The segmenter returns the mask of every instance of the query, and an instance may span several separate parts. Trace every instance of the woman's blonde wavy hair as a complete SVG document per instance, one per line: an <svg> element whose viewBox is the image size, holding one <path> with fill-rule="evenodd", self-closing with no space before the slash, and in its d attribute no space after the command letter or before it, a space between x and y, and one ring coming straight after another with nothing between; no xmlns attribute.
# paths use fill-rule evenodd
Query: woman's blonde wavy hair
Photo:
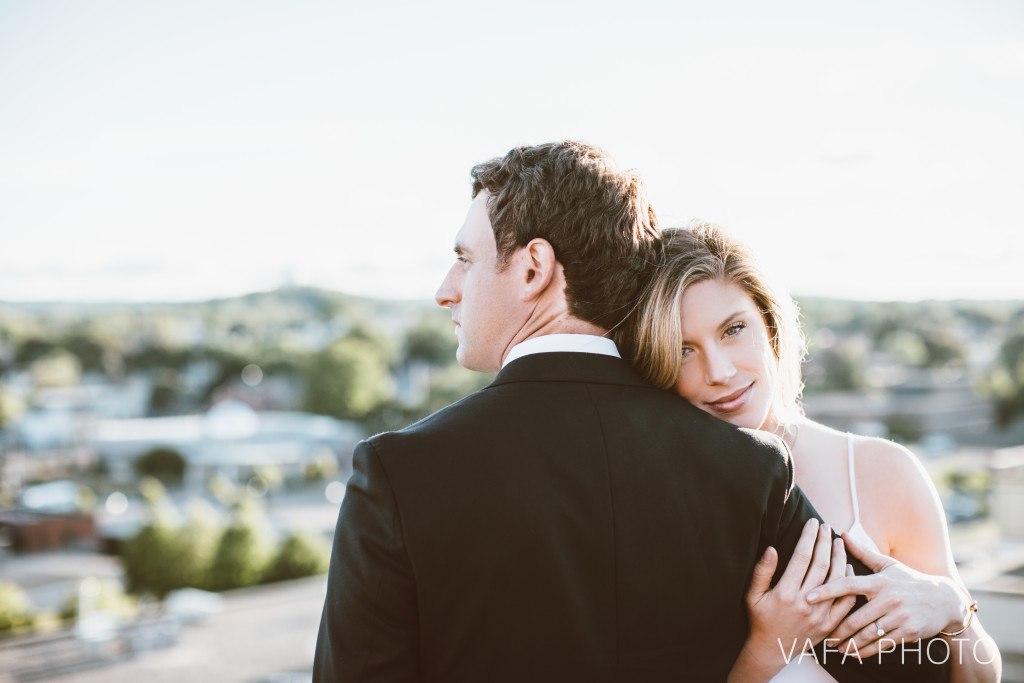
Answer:
<svg viewBox="0 0 1024 683"><path fill-rule="evenodd" d="M772 416L785 426L803 414L800 398L802 391L801 364L807 350L799 327L797 306L791 297L772 286L748 247L712 223L696 220L684 228L667 229L663 233L663 254L633 313L624 325L614 331L615 340L623 354L648 382L662 389L675 387L682 365L681 299L688 287L699 282L720 279L735 283L747 292L761 313L768 331L778 370L776 392L772 405Z"/></svg>

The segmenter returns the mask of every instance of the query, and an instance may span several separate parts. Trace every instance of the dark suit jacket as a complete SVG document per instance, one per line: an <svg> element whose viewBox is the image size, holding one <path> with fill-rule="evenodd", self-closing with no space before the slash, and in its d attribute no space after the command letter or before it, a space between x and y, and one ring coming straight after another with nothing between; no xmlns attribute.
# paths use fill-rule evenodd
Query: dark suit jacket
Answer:
<svg viewBox="0 0 1024 683"><path fill-rule="evenodd" d="M552 682L724 681L748 633L744 596L756 561L768 545L776 545L785 561L813 510L793 484L793 472L784 444L773 436L737 429L704 413L677 396L648 386L620 358L580 353L544 353L512 361L488 387L400 432L381 434L359 444L337 527L313 674L317 681Z"/></svg>

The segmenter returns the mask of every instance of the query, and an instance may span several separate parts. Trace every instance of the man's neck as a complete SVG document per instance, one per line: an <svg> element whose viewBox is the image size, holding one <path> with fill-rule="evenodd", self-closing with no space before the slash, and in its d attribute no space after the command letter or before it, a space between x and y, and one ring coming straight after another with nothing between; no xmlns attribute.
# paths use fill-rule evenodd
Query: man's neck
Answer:
<svg viewBox="0 0 1024 683"><path fill-rule="evenodd" d="M601 336L607 336L607 330L598 326L574 317L567 313L561 316L533 325L527 324L522 329L510 342L504 351L501 360L503 364L511 349L522 342L539 337L556 334L571 334Z"/></svg>

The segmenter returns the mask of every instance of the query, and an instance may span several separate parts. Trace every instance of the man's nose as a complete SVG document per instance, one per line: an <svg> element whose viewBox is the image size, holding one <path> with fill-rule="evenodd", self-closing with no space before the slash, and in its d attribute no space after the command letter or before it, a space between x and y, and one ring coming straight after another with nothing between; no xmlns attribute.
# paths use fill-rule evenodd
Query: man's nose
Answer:
<svg viewBox="0 0 1024 683"><path fill-rule="evenodd" d="M454 266L449 271L435 294L435 300L441 307L450 307L452 303L457 303L459 299L458 291L453 280L453 276Z"/></svg>
<svg viewBox="0 0 1024 683"><path fill-rule="evenodd" d="M705 354L706 364L705 371L707 384L727 384L736 373L736 369L731 360L728 354L720 351L713 351Z"/></svg>

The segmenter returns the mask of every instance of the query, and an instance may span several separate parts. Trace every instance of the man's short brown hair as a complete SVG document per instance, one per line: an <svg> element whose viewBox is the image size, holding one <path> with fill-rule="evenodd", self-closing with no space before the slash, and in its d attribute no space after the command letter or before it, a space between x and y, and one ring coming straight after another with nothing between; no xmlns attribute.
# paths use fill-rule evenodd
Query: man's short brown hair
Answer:
<svg viewBox="0 0 1024 683"><path fill-rule="evenodd" d="M511 255L537 237L548 240L564 270L569 314L610 331L620 324L635 304L644 274L652 262L659 235L656 216L648 201L644 182L634 170L621 171L603 150L578 142L567 141L513 149L504 156L476 165L472 170L474 199L483 189L489 191L488 212L496 243L499 269L505 267Z"/></svg>

